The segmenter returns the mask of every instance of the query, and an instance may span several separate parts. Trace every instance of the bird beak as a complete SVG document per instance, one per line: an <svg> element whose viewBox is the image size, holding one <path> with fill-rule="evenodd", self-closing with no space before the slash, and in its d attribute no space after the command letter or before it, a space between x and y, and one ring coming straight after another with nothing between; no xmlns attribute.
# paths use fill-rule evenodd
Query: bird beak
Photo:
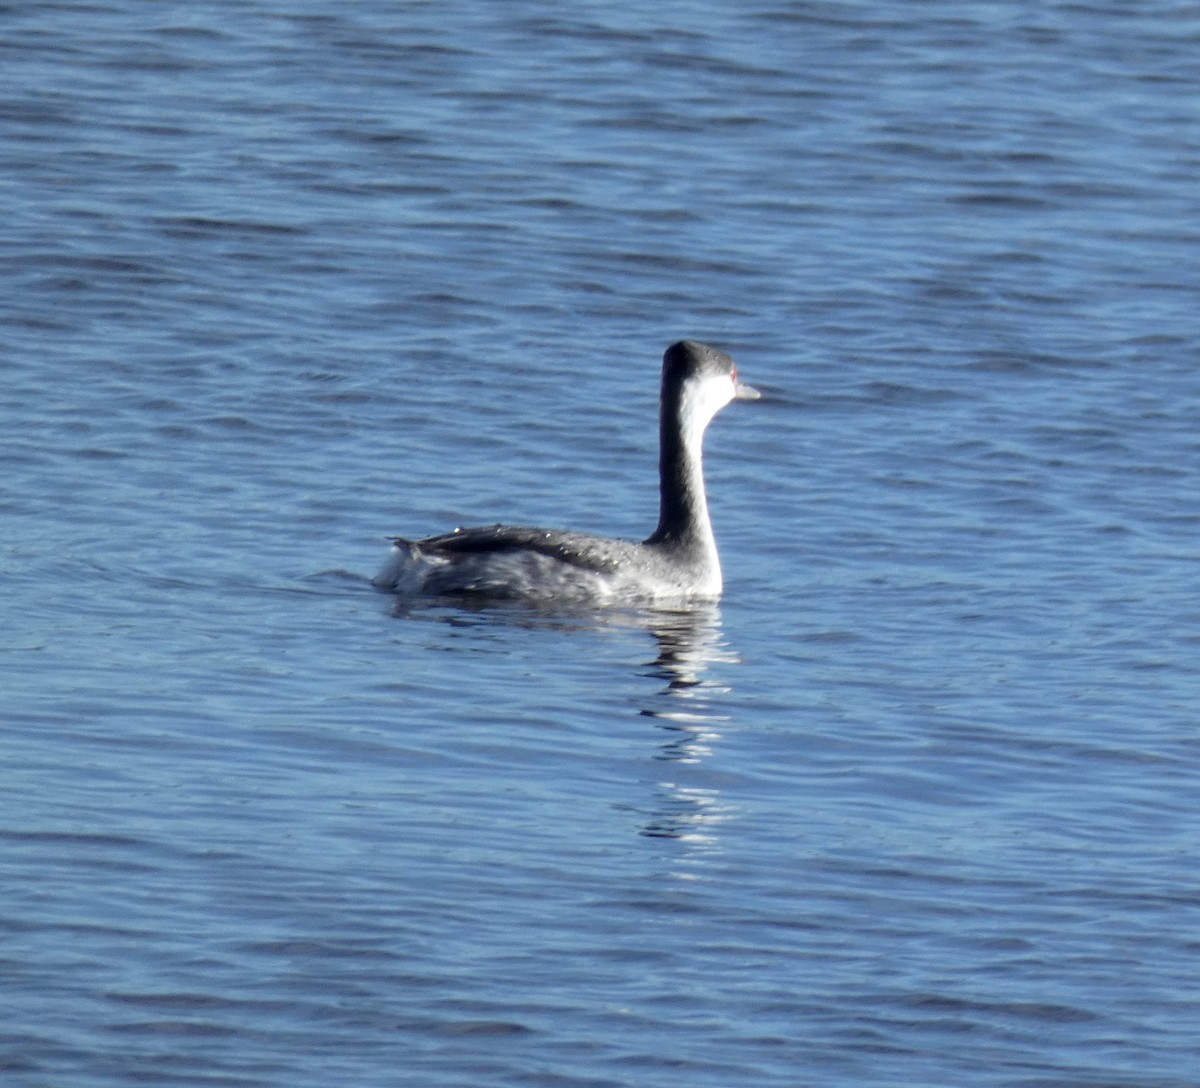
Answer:
<svg viewBox="0 0 1200 1088"><path fill-rule="evenodd" d="M735 379L735 399L742 400L751 400L760 399L762 394L755 388L739 380Z"/></svg>

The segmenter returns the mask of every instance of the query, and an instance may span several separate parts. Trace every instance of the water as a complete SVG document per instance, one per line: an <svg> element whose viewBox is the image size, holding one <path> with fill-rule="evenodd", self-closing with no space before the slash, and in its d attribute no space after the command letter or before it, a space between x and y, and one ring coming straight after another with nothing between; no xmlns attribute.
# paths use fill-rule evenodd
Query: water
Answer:
<svg viewBox="0 0 1200 1088"><path fill-rule="evenodd" d="M4 614L0 806L0 1064L5 1085L475 1086L1192 1086L1200 1059L1200 825L1196 813L1200 375L1198 18L1191 5L1054 3L293 4L40 3L0 11L0 325ZM656 367L664 345L687 334L728 348L765 400L728 408L709 431L707 472L728 587L721 607L688 615L431 608L400 615L367 585L391 534L507 519L640 537L654 525Z"/></svg>

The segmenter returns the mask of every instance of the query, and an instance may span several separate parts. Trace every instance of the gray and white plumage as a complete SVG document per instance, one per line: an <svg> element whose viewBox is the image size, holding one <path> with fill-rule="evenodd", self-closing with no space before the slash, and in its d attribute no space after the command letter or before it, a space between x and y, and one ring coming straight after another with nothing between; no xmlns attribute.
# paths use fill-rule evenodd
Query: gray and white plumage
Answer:
<svg viewBox="0 0 1200 1088"><path fill-rule="evenodd" d="M418 541L395 537L388 561L373 581L378 588L409 598L458 595L539 602L623 603L715 600L722 592L722 573L708 512L702 468L702 435L715 413L734 399L758 399L758 392L738 380L736 365L727 354L695 341L680 341L664 353L660 405L660 516L657 528L645 541L639 542L563 530L497 525L460 529Z"/></svg>

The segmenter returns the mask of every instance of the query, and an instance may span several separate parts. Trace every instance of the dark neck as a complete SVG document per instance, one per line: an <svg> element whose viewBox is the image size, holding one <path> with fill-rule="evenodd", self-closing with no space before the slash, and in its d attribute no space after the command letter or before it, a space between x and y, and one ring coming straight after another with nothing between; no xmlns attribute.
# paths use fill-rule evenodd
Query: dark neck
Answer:
<svg viewBox="0 0 1200 1088"><path fill-rule="evenodd" d="M685 546L703 546L712 536L704 487L701 456L701 434L685 435L681 429L679 393L672 397L664 397L660 409L660 514L658 526L646 543L676 543Z"/></svg>

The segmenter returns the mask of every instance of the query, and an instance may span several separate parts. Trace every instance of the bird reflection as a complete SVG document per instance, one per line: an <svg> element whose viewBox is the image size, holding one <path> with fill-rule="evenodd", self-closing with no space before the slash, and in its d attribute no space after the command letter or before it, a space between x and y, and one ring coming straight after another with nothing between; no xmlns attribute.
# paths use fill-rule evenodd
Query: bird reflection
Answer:
<svg viewBox="0 0 1200 1088"><path fill-rule="evenodd" d="M721 738L720 725L729 718L714 709L714 697L729 693L730 688L703 678L713 664L738 661L722 640L719 609L715 605L683 612L649 613L646 625L658 643L658 654L646 673L666 682L651 705L640 712L653 719L666 735L655 759L677 765L698 765L713 754L714 746ZM730 808L721 802L718 789L683 784L673 779L659 783L653 817L643 826L642 834L652 837L671 838L702 845L715 843L715 826L728 817Z"/></svg>
<svg viewBox="0 0 1200 1088"><path fill-rule="evenodd" d="M640 610L548 609L455 601L397 609L397 617L430 619L477 632L480 628L519 626L542 630L585 631L634 628L647 631L657 643L657 656L645 665L645 675L663 682L640 713L653 720L663 735L652 759L666 772L656 783L650 814L640 831L644 836L679 840L693 846L711 848L716 842L716 827L731 816L732 807L721 799L719 788L696 783L721 738L721 726L729 718L717 709L731 688L705 676L714 665L739 662L722 637L720 610L715 604L696 606L684 611L653 609Z"/></svg>

